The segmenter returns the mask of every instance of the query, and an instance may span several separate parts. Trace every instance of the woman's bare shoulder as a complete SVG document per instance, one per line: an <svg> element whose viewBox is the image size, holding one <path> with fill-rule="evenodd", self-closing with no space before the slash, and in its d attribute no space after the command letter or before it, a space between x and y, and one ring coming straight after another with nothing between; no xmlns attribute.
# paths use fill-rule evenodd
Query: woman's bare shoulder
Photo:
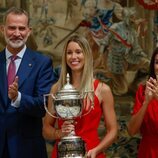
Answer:
<svg viewBox="0 0 158 158"><path fill-rule="evenodd" d="M111 89L110 86L103 82L99 82L98 86L95 92L96 95L100 101L101 102L104 100L111 99L112 95Z"/></svg>
<svg viewBox="0 0 158 158"><path fill-rule="evenodd" d="M98 86L99 90L101 90L103 92L110 92L111 90L110 86L105 83L101 82L100 81Z"/></svg>

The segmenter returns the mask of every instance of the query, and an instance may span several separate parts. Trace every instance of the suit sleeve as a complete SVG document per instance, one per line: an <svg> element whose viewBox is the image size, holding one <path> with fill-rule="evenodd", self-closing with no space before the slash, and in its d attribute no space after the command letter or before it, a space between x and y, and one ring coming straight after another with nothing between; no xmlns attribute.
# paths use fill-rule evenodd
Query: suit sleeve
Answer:
<svg viewBox="0 0 158 158"><path fill-rule="evenodd" d="M32 70L35 72L31 72L30 76L29 77L30 81L29 82L29 86L27 82L27 84L30 89L28 88L28 91L23 91L22 89L21 95L21 99L20 106L18 109L19 112L25 113L31 115L35 117L43 117L45 114L44 103L44 99L43 95L49 93L52 85L56 82L55 80L52 63L52 60L48 58L44 58L44 60L43 60L38 63L37 64L38 70ZM34 73L35 73L35 75L31 74ZM32 80L30 79L31 77L32 79ZM28 92L29 90L31 91L29 92ZM26 90L26 87L25 88Z"/></svg>

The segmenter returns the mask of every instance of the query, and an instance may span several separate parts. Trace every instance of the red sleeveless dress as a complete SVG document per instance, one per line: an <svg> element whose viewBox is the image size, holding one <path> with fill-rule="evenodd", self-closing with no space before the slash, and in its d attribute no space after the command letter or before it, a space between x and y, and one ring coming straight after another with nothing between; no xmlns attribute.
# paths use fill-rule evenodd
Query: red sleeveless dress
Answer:
<svg viewBox="0 0 158 158"><path fill-rule="evenodd" d="M77 136L79 136L85 141L86 145L86 151L87 151L95 147L100 143L100 139L98 135L98 129L100 122L102 114L102 109L98 99L96 95L94 97L94 109L91 110L87 115L80 117L76 119L77 124L75 126L75 132ZM57 144L59 140L57 140L53 148L52 157L53 158L57 158ZM97 155L97 158L104 158L106 157L105 154L101 153ZM94 89L95 91L98 85L99 81L99 80L95 80L94 85ZM61 119L58 119L58 125L60 129L63 122Z"/></svg>
<svg viewBox="0 0 158 158"><path fill-rule="evenodd" d="M158 158L158 100L154 99L152 100L151 100L149 104L145 115L140 130L142 137L142 138L139 145L138 154L138 158ZM135 103L133 111L133 115L139 111L143 103L144 99L145 86L141 85L140 85L138 89L136 94Z"/></svg>

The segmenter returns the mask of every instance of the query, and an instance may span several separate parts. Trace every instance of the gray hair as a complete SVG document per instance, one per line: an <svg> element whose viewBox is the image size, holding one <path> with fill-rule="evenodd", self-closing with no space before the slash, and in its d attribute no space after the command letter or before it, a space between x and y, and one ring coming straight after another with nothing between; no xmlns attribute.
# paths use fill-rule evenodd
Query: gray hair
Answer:
<svg viewBox="0 0 158 158"><path fill-rule="evenodd" d="M3 18L3 23L5 24L7 17L9 14L22 15L24 14L28 19L28 27L30 24L30 20L28 12L27 13L24 9L20 8L12 7L8 9L5 14Z"/></svg>

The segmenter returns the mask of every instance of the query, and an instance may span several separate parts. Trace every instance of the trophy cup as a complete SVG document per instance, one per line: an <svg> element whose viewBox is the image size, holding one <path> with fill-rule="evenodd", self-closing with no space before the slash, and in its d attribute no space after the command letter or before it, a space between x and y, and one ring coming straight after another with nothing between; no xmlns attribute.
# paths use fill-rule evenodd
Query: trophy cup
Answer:
<svg viewBox="0 0 158 158"><path fill-rule="evenodd" d="M83 105L84 94L80 94L70 83L70 78L68 73L67 76L66 80L67 82L60 91L57 92L55 96L51 94L48 94L44 96L44 98L49 95L52 99L52 109L53 107L57 116L55 116L49 111L48 110L48 109L45 103L45 107L46 111L50 116L57 118L60 118L64 120L72 120L77 117L82 115ZM57 150L58 158L84 158L85 156L85 143L80 136L76 136L75 133L75 131L72 131L68 136L62 137L59 143L58 144L58 148ZM44 102L46 103L46 99ZM91 110L90 108L89 112ZM87 93L89 92L84 92Z"/></svg>

